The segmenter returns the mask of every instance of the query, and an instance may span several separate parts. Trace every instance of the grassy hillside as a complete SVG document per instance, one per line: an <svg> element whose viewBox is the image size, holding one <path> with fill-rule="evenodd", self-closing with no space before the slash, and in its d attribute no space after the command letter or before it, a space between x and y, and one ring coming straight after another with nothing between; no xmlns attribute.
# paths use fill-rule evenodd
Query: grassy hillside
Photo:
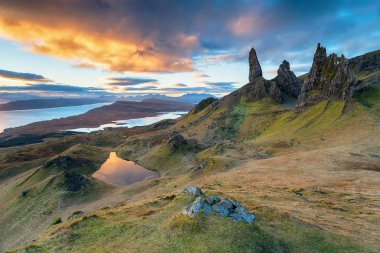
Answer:
<svg viewBox="0 0 380 253"><path fill-rule="evenodd" d="M203 252L242 252L246 251L257 252L335 252L340 249L346 252L359 252L361 248L345 239L339 238L327 233L316 227L310 226L299 221L295 222L285 214L279 216L272 210L261 210L262 216L255 225L234 222L227 218L221 218L214 215L206 216L201 215L193 219L181 215L180 210L185 205L190 203L195 199L180 194L163 197L131 206L122 206L117 208L101 210L97 212L61 225L57 225L49 229L47 233L39 240L26 247L26 251L45 252L55 251L92 252L105 251L120 252L192 252L196 251ZM274 234L270 226L278 228Z"/></svg>
<svg viewBox="0 0 380 253"><path fill-rule="evenodd" d="M302 112L295 112L291 104L278 104L269 99L248 102L244 96L235 107L218 106L217 102L201 108L174 122L164 122L144 128L113 130L49 140L42 144L5 150L0 155L0 225L5 228L0 233L2 249L20 247L15 251L38 252L195 252L379 252L377 241L380 231L380 198L378 174L380 170L379 85L375 85L348 101L332 100L323 101ZM215 215L190 218L181 214L183 208L195 200L182 194L183 189L190 184L197 184L208 194L235 199L258 217L253 226ZM136 183L126 187L114 188L92 179L91 175L107 157L110 151L117 151L119 155L160 173L160 178ZM77 167L70 167L69 172L81 175L91 183L75 192L67 190L67 171L54 163L50 167L45 164L59 156L69 156L83 162ZM175 132L185 139L174 150L170 141ZM86 210L84 215L69 219L73 211ZM50 225L56 218L61 218L63 223Z"/></svg>

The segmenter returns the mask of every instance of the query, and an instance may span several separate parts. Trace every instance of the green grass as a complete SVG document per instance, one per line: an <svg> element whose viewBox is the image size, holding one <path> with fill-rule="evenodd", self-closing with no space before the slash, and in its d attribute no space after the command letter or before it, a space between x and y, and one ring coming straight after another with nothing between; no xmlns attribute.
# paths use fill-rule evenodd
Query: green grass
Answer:
<svg viewBox="0 0 380 253"><path fill-rule="evenodd" d="M341 237L334 236L316 227L303 223L288 216L280 215L273 210L269 211L264 209L257 212L259 219L254 225L236 222L231 219L213 214L208 216L200 215L193 218L181 215L182 208L190 203L195 199L181 195L173 199L156 201L132 207L122 207L112 210L100 211L95 215L90 215L72 222L62 224L52 228L40 240L25 248L37 252L68 252L102 252L106 251L117 252L366 252L364 249Z"/></svg>
<svg viewBox="0 0 380 253"><path fill-rule="evenodd" d="M376 113L380 113L380 84L375 84L370 86L369 87L369 88L359 93L354 94L354 98L365 107L370 108Z"/></svg>
<svg viewBox="0 0 380 253"><path fill-rule="evenodd" d="M62 223L62 218L60 217L58 217L54 219L50 224L50 226L52 226Z"/></svg>

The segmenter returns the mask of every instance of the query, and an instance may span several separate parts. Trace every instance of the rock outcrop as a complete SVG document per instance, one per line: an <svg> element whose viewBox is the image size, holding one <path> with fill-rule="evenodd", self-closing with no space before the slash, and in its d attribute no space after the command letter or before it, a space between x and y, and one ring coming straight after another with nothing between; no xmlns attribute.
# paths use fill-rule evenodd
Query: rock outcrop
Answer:
<svg viewBox="0 0 380 253"><path fill-rule="evenodd" d="M188 187L183 191L189 196L193 196L197 197L203 195L204 195L203 191L198 187L194 185Z"/></svg>
<svg viewBox="0 0 380 253"><path fill-rule="evenodd" d="M326 99L342 99L344 100L352 96L353 92L358 84L358 82L348 67L348 60L342 54L340 57L333 53L327 56L325 47L323 47L318 43L314 57L312 66L308 74L303 83L300 96L298 98L297 105L297 109L301 110L307 106L314 104Z"/></svg>
<svg viewBox="0 0 380 253"><path fill-rule="evenodd" d="M253 47L249 53L249 83L237 90L226 96L220 101L219 105L232 107L240 103L242 96L247 97L248 101L252 101L270 97L277 102L280 103L284 102L288 97L297 98L300 91L300 83L296 76L290 69L290 64L285 59L279 67L277 76L271 80L266 80L262 75L262 70L255 50Z"/></svg>
<svg viewBox="0 0 380 253"><path fill-rule="evenodd" d="M349 60L348 67L364 84L369 85L377 83L380 83L380 50L379 50L368 53L352 58Z"/></svg>
<svg viewBox="0 0 380 253"><path fill-rule="evenodd" d="M284 60L280 66L277 72L278 76L274 78L275 85L276 84L283 93L290 97L297 98L300 93L300 82L298 78L296 76L293 71L290 70L290 65L288 61Z"/></svg>
<svg viewBox="0 0 380 253"><path fill-rule="evenodd" d="M364 71L369 72L373 72L380 71L380 50L375 51L371 52L355 57L354 57L349 60L348 67L351 71L355 73L359 73Z"/></svg>
<svg viewBox="0 0 380 253"><path fill-rule="evenodd" d="M88 160L83 158L75 158L71 156L65 155L61 156L59 156L47 162L44 166L44 168L56 167L63 170L70 170L83 167L84 166L88 165L92 165L91 161Z"/></svg>
<svg viewBox="0 0 380 253"><path fill-rule="evenodd" d="M218 99L213 97L209 97L209 98L204 99L197 104L192 111L194 114L199 112L201 111L211 104L217 101L218 101Z"/></svg>
<svg viewBox="0 0 380 253"><path fill-rule="evenodd" d="M175 153L181 151L183 151L187 149L188 143L184 137L180 134L176 132L173 132L169 137L168 144L170 148L171 153Z"/></svg>
<svg viewBox="0 0 380 253"><path fill-rule="evenodd" d="M201 189L195 186L191 186L185 189L185 193L198 193L189 195L192 196L197 196L196 200L188 207L183 209L183 214L188 216L193 217L201 213L208 215L212 212L214 212L222 216L231 218L236 221L241 222L246 222L252 224L255 218L255 215L250 213L242 206L237 202L230 199L220 198L216 196L212 196L206 197L203 193Z"/></svg>
<svg viewBox="0 0 380 253"><path fill-rule="evenodd" d="M199 145L197 141L193 139L185 139L182 135L175 131L169 136L168 144L170 151L172 154L184 152L196 152L198 151L203 147L199 146Z"/></svg>
<svg viewBox="0 0 380 253"><path fill-rule="evenodd" d="M249 81L250 83L254 82L257 77L262 77L262 70L256 54L256 52L254 48L251 48L250 52L249 53Z"/></svg>
<svg viewBox="0 0 380 253"><path fill-rule="evenodd" d="M83 175L72 172L64 172L63 175L63 179L61 182L61 187L63 187L66 191L75 192L79 191L85 188L86 187L93 185L93 182L84 176Z"/></svg>

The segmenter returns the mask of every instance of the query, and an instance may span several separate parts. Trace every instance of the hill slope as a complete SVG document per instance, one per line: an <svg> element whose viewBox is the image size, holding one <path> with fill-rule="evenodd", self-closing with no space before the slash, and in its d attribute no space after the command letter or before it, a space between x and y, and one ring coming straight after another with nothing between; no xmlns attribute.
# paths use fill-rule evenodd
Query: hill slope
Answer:
<svg viewBox="0 0 380 253"><path fill-rule="evenodd" d="M7 248L19 246L19 250L42 252L92 252L96 251L131 252L361 252L376 252L380 250L377 240L380 234L380 208L376 203L380 201L380 126L380 84L373 84L346 97L326 97L298 111L295 107L297 101L279 87L289 87L280 82L281 78L268 81L257 75L246 86L218 101L209 99L190 111L187 116L176 121L167 121L135 129L110 129L94 134L86 134L49 140L36 146L5 150L0 156L0 201L0 214L7 218L0 221L1 225L17 224L18 228L31 226L36 229L23 233L22 240L17 240L17 235L5 229L1 237ZM147 168L161 173L159 178L140 182L125 187L115 188L95 181L87 190L73 194L62 188L65 172L56 167L56 157L65 155L89 161L92 167L85 162L77 168L75 164L69 167L76 173L92 181L91 174L111 150ZM253 225L234 221L228 217L201 214L191 218L182 214L182 209L194 201L195 197L188 197L183 191L188 185L198 185L206 194L236 200L257 217ZM52 214L30 216L20 212L20 216L10 216L19 208L24 209L27 205L38 206L40 214L49 210L50 205L54 207ZM57 178L50 194L43 195L39 190L53 177ZM18 198L19 193L30 188L32 195ZM85 209L85 214L69 218L72 212ZM62 218L63 224L48 225L58 217ZM270 93L270 86L280 89L280 93ZM36 228L36 224L43 219L47 220ZM280 104L277 99L279 94L282 99ZM252 73L261 73L255 69Z"/></svg>

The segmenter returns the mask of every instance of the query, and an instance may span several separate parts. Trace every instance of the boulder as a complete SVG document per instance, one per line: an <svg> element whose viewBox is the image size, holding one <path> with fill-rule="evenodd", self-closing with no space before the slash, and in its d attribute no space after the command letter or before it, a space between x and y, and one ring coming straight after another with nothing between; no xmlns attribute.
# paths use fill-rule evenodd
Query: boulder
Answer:
<svg viewBox="0 0 380 253"><path fill-rule="evenodd" d="M242 206L237 202L230 199L220 198L216 196L209 196L207 197L202 193L203 196L198 195L195 201L188 207L184 208L183 214L193 218L193 217L202 212L206 215L210 214L212 211L223 217L228 217L238 222L244 222L252 224L255 218L254 214L250 213ZM200 192L201 192L201 189L197 188ZM185 191L187 192L188 187Z"/></svg>
<svg viewBox="0 0 380 253"><path fill-rule="evenodd" d="M203 195L204 195L203 191L198 187L194 185L192 185L188 187L183 191L189 196L193 196L197 197Z"/></svg>
<svg viewBox="0 0 380 253"><path fill-rule="evenodd" d="M211 206L204 202L205 201L201 198L203 197L197 197L197 198L191 206L183 210L183 214L190 216L188 217L193 217L199 213L202 212L206 215L210 214L211 212Z"/></svg>

